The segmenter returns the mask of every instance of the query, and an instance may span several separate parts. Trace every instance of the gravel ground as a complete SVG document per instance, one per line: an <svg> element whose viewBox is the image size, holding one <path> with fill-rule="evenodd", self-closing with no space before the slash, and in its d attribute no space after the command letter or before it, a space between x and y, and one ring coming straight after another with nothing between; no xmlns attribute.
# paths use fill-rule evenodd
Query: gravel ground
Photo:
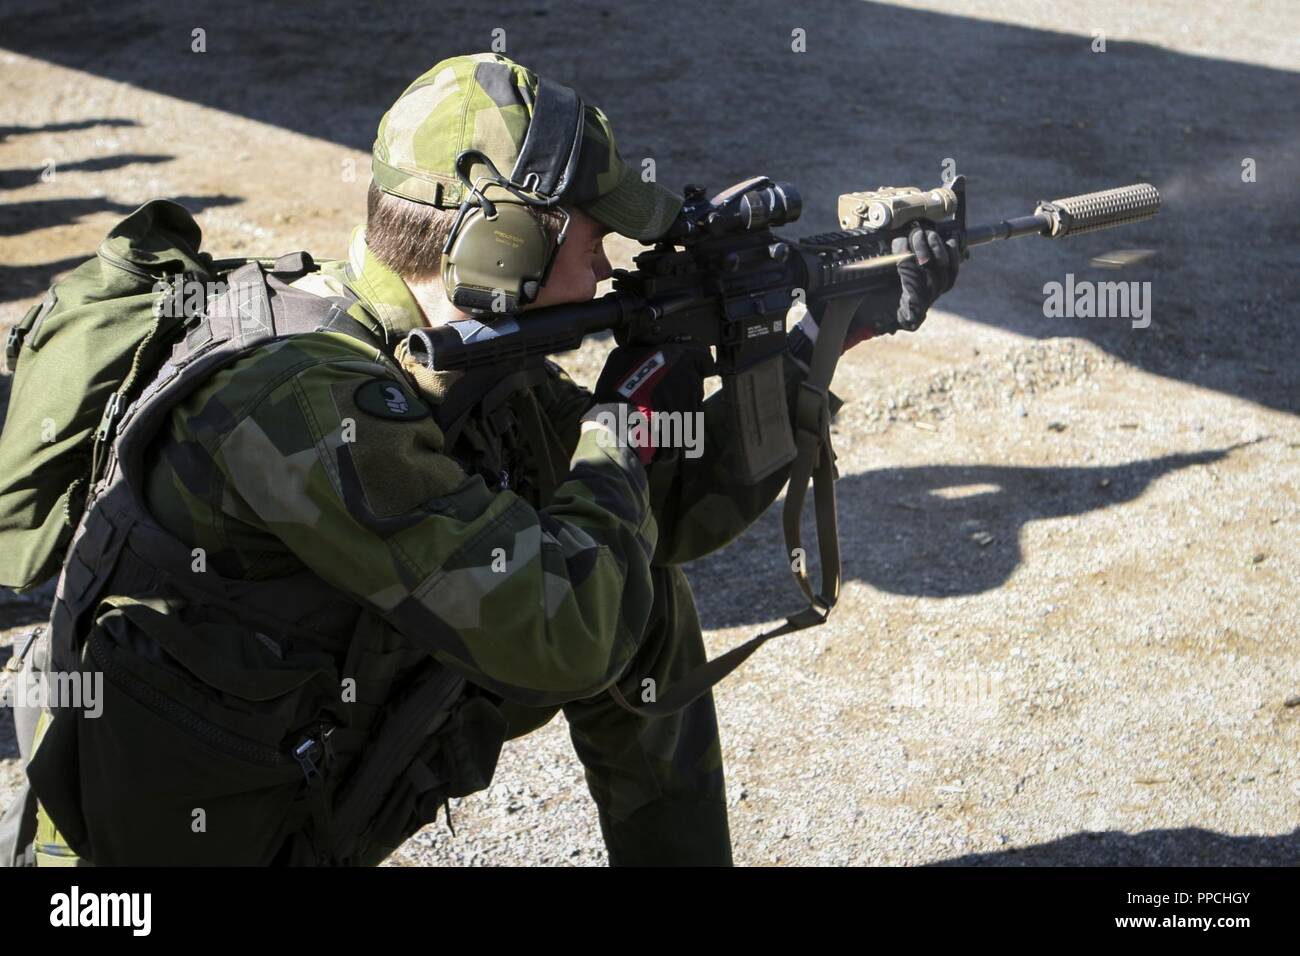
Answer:
<svg viewBox="0 0 1300 956"><path fill-rule="evenodd" d="M1293 4L1238 3L1222 14L1171 2L1059 4L1029 2L690 6L692 31L664 12L585 3L551 7L537 0L488 16L445 5L433 40L410 11L366 12L335 2L284 32L271 5L176 5L157 15L138 3L108 12L68 4L8 5L0 20L0 328L13 322L57 274L82 260L115 219L153 195L178 196L199 213L207 247L227 255L307 249L337 256L364 209L367 151L378 116L404 84L440 57L486 46L499 25L513 57L576 86L611 114L625 157L654 157L662 182L724 185L759 171L798 183L807 205L793 236L831 228L836 194L887 183L934 183L947 156L969 177L973 221L1027 212L1035 200L1146 179L1162 189L1161 218L1116 234L979 249L920 334L859 347L842 363L835 390L849 400L835 424L846 588L830 624L771 644L718 691L736 861L743 864L1300 864L1300 707L1285 705L1299 694L1300 364L1296 326L1299 16ZM391 865L603 864L597 821L561 718L507 748L491 789L454 803L455 837L439 822L414 836ZM727 648L795 610L774 509L730 547L690 567L711 652ZM1152 282L1152 323L1042 317L1043 284L1066 276ZM0 643L44 617L44 602L0 593ZM20 776L9 713L0 713L0 804ZM1157 254L1121 274L1090 262L1115 248L1151 248ZM593 380L606 346L596 342L564 362L580 380ZM188 54L192 26L208 29L207 56ZM794 28L807 30L808 54L788 51ZM640 247L611 243L618 266ZM1256 160L1256 182L1241 181L1244 159ZM1094 30L1106 34L1107 52L1092 53ZM918 88L918 62L935 68Z"/></svg>

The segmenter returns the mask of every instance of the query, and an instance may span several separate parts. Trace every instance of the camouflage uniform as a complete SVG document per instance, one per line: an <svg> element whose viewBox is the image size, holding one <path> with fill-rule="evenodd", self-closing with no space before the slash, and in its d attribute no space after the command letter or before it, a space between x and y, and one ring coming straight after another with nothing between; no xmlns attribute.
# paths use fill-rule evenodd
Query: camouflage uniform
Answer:
<svg viewBox="0 0 1300 956"><path fill-rule="evenodd" d="M475 381L426 371L395 346L425 319L405 282L369 251L361 228L353 233L347 262L331 262L293 284L299 289L349 300L348 314L387 346L332 332L309 333L263 346L215 374L173 410L149 469L146 504L163 528L205 553L210 566L224 577L257 581L308 570L358 604L375 626L425 648L493 697L513 738L543 725L563 708L595 802L612 863L730 863L720 741L711 694L670 718L644 719L621 708L604 691L615 681L628 700L638 700L646 677L665 688L706 659L700 627L682 564L723 546L760 515L780 492L785 470L752 487L735 481L723 394L706 401L702 457L665 457L644 468L631 449L612 447L588 426L593 398L550 361L539 384L512 393L492 415L475 406L448 442L444 414ZM422 202L457 203L460 186L435 170L457 152L432 130L454 126L506 168L527 124L526 107L509 100L508 79L524 91L536 78L504 58L487 54L444 61L415 83L384 119L375 153L375 180L387 190ZM589 105L582 169L595 199L582 208L622 233L640 238L661 233L679 208L667 190L647 186L621 162L603 114ZM788 357L785 368L790 402L807 368ZM441 164L420 152L448 150Z"/></svg>
<svg viewBox="0 0 1300 956"><path fill-rule="evenodd" d="M498 696L513 738L545 724L563 705L614 862L726 862L730 860L719 737L711 695L671 718L639 719L599 692L617 678L627 699L638 700L645 677L664 688L706 657L692 597L680 564L719 548L760 515L781 489L783 474L751 487L736 484L728 469L729 442L721 394L705 402L704 454L695 460L678 457L643 467L627 449L609 448L578 428L593 399L550 362L547 382L509 398L510 419L541 421L541 431L508 428L504 450L513 469L502 489L497 461L476 472L461 465L481 459L487 425L472 415L450 450L434 416L385 419L356 406L353 395L377 379L392 382L434 410L455 394L418 367L407 377L357 340L322 332L265 348L219 373L175 411L148 488L149 509L174 535L207 551L209 563L224 576L279 576L306 566L334 586L443 648L436 656ZM355 294L349 314L391 342L421 323L421 313L404 282L368 251L358 228L346 263L332 263L294 286L327 295ZM792 360L787 367L792 390L803 372ZM355 422L354 440L344 440L348 418Z"/></svg>

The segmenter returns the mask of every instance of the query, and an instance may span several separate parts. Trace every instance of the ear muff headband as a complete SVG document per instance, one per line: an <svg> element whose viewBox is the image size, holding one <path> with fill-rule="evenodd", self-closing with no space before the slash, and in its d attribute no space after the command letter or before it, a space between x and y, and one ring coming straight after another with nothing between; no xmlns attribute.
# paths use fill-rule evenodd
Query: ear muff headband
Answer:
<svg viewBox="0 0 1300 956"><path fill-rule="evenodd" d="M457 157L454 170L469 190L459 209L443 249L442 276L448 299L458 308L475 315L515 312L535 299L550 272L569 225L569 215L558 205L573 182L581 151L584 127L584 105L576 91L541 77L535 96L532 119L510 178L504 177L480 150L464 150ZM565 219L554 244L549 241L545 230L523 207L557 208ZM493 184L519 201L489 201L483 190ZM479 164L487 170L471 182L469 170Z"/></svg>

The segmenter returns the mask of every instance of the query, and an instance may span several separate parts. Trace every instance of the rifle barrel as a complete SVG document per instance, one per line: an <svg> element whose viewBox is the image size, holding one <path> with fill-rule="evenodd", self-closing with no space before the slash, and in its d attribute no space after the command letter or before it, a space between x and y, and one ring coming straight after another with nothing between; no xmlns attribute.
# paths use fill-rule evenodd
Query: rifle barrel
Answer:
<svg viewBox="0 0 1300 956"><path fill-rule="evenodd" d="M968 247L1031 235L1039 235L1057 239L1139 222L1157 215L1160 205L1160 195L1153 185L1141 183L1040 203L1033 214L968 228L964 234L964 245ZM836 275L869 273L893 267L902 262L914 260L916 255L909 252L887 255L841 265L836 270ZM940 223L941 232L946 223Z"/></svg>

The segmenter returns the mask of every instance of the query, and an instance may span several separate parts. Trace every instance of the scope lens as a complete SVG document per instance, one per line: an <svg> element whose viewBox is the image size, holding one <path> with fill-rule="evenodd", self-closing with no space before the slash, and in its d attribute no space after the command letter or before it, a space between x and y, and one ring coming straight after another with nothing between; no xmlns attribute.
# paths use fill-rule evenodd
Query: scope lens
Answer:
<svg viewBox="0 0 1300 956"><path fill-rule="evenodd" d="M780 202L781 214L779 222L784 223L793 222L799 218L802 210L802 201L799 193L793 184L786 182L777 182L773 190Z"/></svg>
<svg viewBox="0 0 1300 956"><path fill-rule="evenodd" d="M742 220L745 224L745 228L751 230L788 223L798 218L801 208L801 203L798 193L790 183L778 183L773 186L751 191L743 196L739 205Z"/></svg>

